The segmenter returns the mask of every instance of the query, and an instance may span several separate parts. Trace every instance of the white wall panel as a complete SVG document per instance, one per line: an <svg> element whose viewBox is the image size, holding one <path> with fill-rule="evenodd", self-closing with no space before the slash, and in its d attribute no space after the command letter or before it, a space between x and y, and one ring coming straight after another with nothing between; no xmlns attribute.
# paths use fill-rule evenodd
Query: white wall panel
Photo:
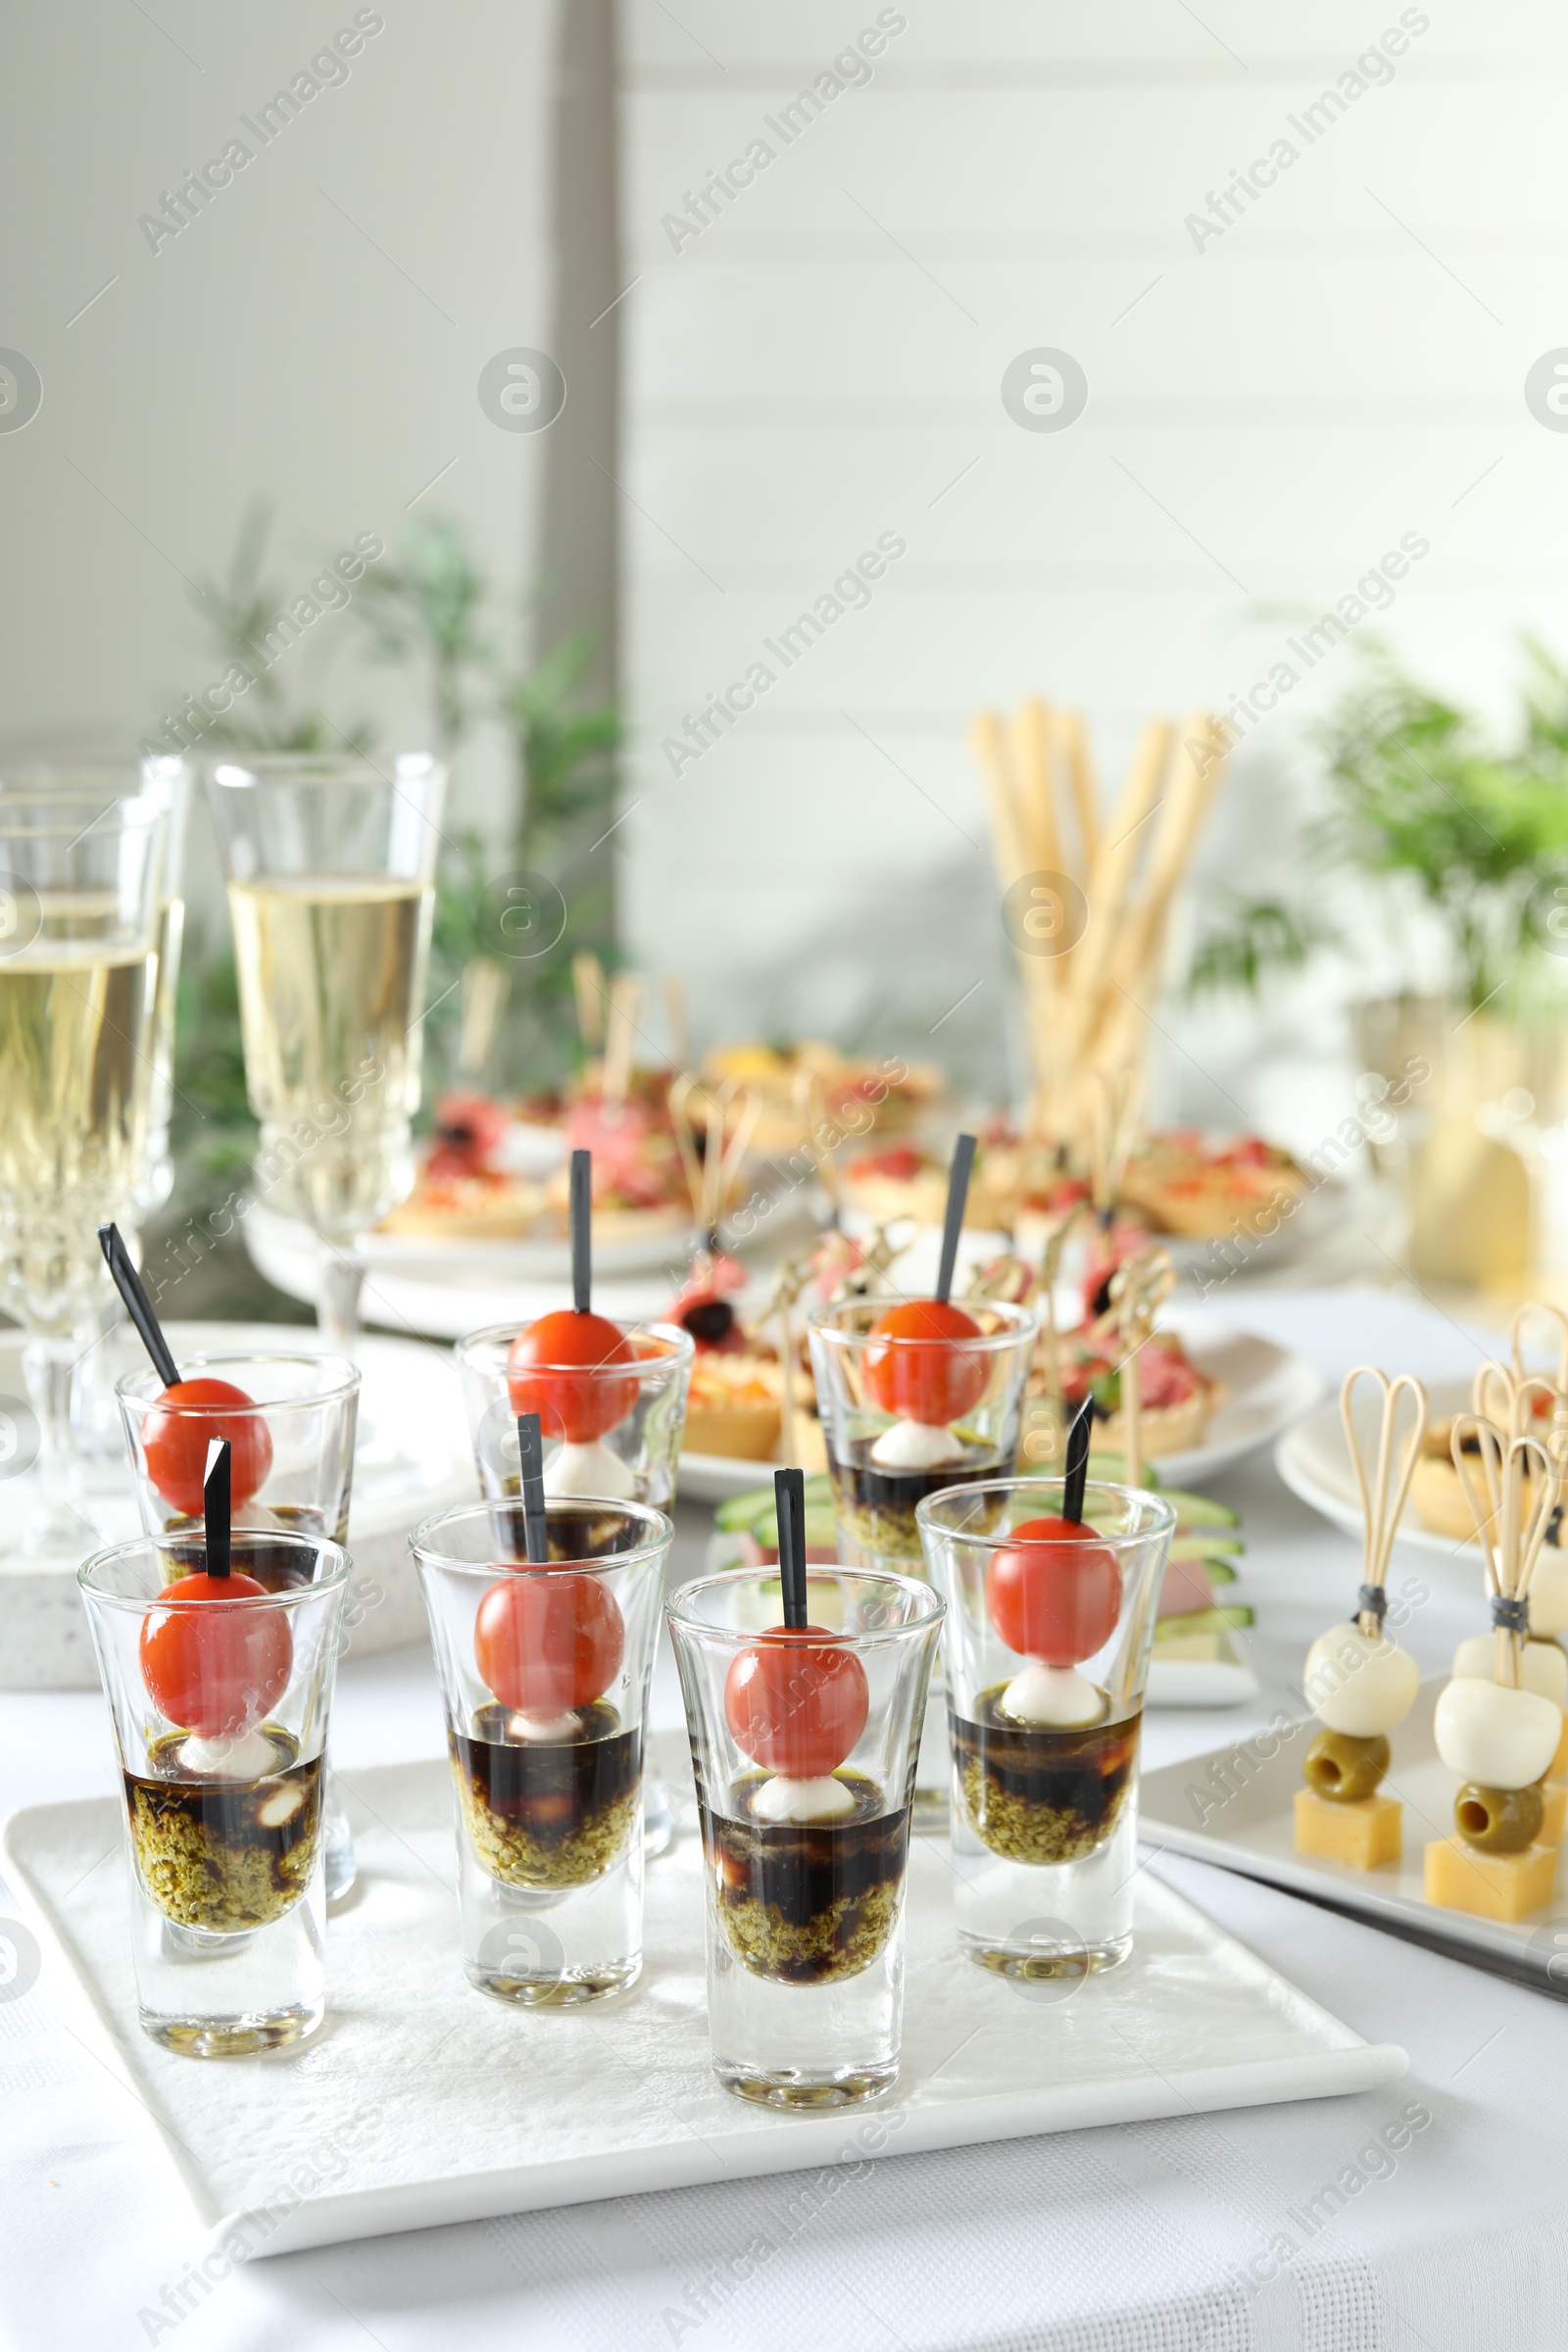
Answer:
<svg viewBox="0 0 1568 2352"><path fill-rule="evenodd" d="M966 711L1034 690L1086 707L1113 774L1146 710L1232 700L1278 660L1298 616L1332 603L1406 531L1431 541L1378 626L1424 672L1489 707L1507 707L1522 624L1568 640L1568 584L1555 552L1568 524L1568 436L1544 431L1523 405L1525 369L1568 334L1560 298L1568 232L1557 131L1568 81L1568 22L1546 5L1433 9L1386 86L1367 90L1226 233L1197 253L1184 218L1401 16L1398 8L1228 1L1192 13L1139 0L1111 11L913 0L867 86L846 91L699 236L673 251L662 220L877 13L760 0L664 8L629 0L624 14L627 673L636 812L625 828L634 935L651 961L685 969L709 1026L862 1024L877 1004L888 1035L914 1047L967 973L990 972L975 1001L931 1042L977 1081L1004 1082L1004 986L980 799L961 745ZM1353 675L1354 647L1340 647L1242 747L1202 864L1217 877L1262 876L1313 776L1301 733ZM696 766L673 775L661 744L705 692L722 686L880 530L908 541L868 610L848 612ZM1061 434L1026 433L1003 410L1000 377L1017 352L1044 344L1071 351L1091 384L1087 413ZM1246 1025L1179 1013L1172 1025L1208 1075L1175 1056L1166 1093L1211 1112L1228 1071L1256 1083ZM1321 1015L1301 997L1273 1025L1322 1073Z"/></svg>

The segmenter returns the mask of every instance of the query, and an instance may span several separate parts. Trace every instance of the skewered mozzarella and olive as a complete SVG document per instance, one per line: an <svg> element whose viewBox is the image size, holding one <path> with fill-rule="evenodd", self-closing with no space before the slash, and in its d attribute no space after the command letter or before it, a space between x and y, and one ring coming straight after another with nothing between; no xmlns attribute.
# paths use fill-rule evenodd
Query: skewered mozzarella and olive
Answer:
<svg viewBox="0 0 1568 2352"><path fill-rule="evenodd" d="M1443 1762L1461 1782L1503 1790L1524 1788L1543 1777L1555 1753L1562 1728L1562 1712L1554 1703L1534 1690L1501 1687L1488 1680L1462 1678L1449 1683L1439 1697L1434 1718L1435 1742Z"/></svg>
<svg viewBox="0 0 1568 2352"><path fill-rule="evenodd" d="M1549 1700L1561 1709L1568 1706L1568 1655L1555 1642L1527 1641L1521 1644L1521 1677L1524 1688ZM1454 1679L1494 1680L1496 1651L1494 1635L1476 1635L1462 1642L1455 1651L1452 1670Z"/></svg>
<svg viewBox="0 0 1568 2352"><path fill-rule="evenodd" d="M1352 1622L1333 1627L1315 1641L1308 1651L1303 1680L1304 1694L1313 1712L1330 1730L1362 1739L1389 1733L1405 1719L1419 1688L1419 1670L1413 1658L1385 1637L1369 1638Z"/></svg>

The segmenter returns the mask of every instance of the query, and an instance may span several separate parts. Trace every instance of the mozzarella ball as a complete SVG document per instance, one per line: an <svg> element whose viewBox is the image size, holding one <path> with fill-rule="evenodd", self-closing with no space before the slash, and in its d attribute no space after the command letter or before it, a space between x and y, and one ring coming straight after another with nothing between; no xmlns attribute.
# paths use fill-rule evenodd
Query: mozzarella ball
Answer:
<svg viewBox="0 0 1568 2352"><path fill-rule="evenodd" d="M1361 1739L1389 1733L1404 1719L1414 1701L1420 1679L1416 1661L1386 1637L1370 1639L1352 1622L1335 1626L1317 1639L1308 1651L1303 1677L1303 1692L1313 1713L1331 1730Z"/></svg>
<svg viewBox="0 0 1568 2352"><path fill-rule="evenodd" d="M1475 1677L1450 1681L1438 1699L1434 1721L1435 1742L1443 1762L1459 1780L1490 1788L1515 1789L1531 1786L1544 1775L1553 1757L1561 1732L1562 1710L1535 1690L1509 1689Z"/></svg>
<svg viewBox="0 0 1568 2352"><path fill-rule="evenodd" d="M771 1824L802 1824L838 1819L854 1810L855 1794L845 1783L832 1776L796 1780L776 1775L762 1784L753 1800L752 1808L756 1818Z"/></svg>
<svg viewBox="0 0 1568 2352"><path fill-rule="evenodd" d="M899 1419L881 1434L870 1447L870 1458L880 1466L896 1470L922 1471L946 1466L963 1460L964 1446L948 1427Z"/></svg>
<svg viewBox="0 0 1568 2352"><path fill-rule="evenodd" d="M1530 1580L1527 1596L1531 1631L1539 1635L1555 1636L1568 1630L1568 1553L1550 1544L1542 1547Z"/></svg>
<svg viewBox="0 0 1568 2352"><path fill-rule="evenodd" d="M544 1471L543 1486L547 1496L582 1496L620 1499L635 1499L636 1480L629 1466L601 1440L579 1443L563 1443Z"/></svg>
<svg viewBox="0 0 1568 2352"><path fill-rule="evenodd" d="M1521 1652L1521 1678L1525 1689L1545 1697L1561 1709L1568 1705L1568 1655L1555 1642L1524 1642ZM1454 1679L1494 1680L1496 1655L1494 1635L1477 1635L1461 1642L1455 1651L1452 1672Z"/></svg>
<svg viewBox="0 0 1568 2352"><path fill-rule="evenodd" d="M999 1712L1006 1719L1034 1727L1079 1728L1099 1722L1108 1709L1104 1692L1074 1667L1059 1668L1032 1659L1005 1688L999 1703Z"/></svg>

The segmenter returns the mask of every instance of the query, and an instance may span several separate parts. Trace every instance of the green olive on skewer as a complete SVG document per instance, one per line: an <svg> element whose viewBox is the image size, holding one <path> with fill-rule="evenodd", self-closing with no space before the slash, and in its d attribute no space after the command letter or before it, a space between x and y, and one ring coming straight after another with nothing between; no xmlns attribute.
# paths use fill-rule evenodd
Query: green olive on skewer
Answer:
<svg viewBox="0 0 1568 2352"><path fill-rule="evenodd" d="M1388 1771L1391 1760L1391 1746L1386 1735L1357 1736L1325 1729L1314 1738L1303 1759L1303 1776L1309 1788L1321 1798L1333 1802L1353 1802L1373 1795Z"/></svg>
<svg viewBox="0 0 1568 2352"><path fill-rule="evenodd" d="M1519 1853L1536 1841L1544 1821L1543 1789L1540 1782L1518 1788L1500 1788L1471 1782L1461 1786L1455 1801L1454 1818L1457 1833L1469 1845L1484 1853Z"/></svg>

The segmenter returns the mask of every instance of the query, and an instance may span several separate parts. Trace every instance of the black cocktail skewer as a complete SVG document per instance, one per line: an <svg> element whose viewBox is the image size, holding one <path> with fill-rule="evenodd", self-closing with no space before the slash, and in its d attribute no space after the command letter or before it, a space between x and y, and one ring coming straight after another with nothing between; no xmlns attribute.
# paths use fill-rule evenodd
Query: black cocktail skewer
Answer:
<svg viewBox="0 0 1568 2352"><path fill-rule="evenodd" d="M569 1173L570 1234L574 1312L584 1315L591 1311L591 1224L592 1155L588 1150L576 1150L571 1152Z"/></svg>
<svg viewBox="0 0 1568 2352"><path fill-rule="evenodd" d="M955 1274L957 1250L963 1221L967 1193L976 1148L975 1136L965 1133L956 1138L950 1173L944 1229L935 1298L942 1305L949 1302Z"/></svg>
<svg viewBox="0 0 1568 2352"><path fill-rule="evenodd" d="M802 1631L808 1624L804 1472L798 1468L784 1468L775 1473L775 1508L777 1524L781 1591L785 1628Z"/></svg>
<svg viewBox="0 0 1568 2352"><path fill-rule="evenodd" d="M227 1580L231 1573L231 1447L228 1440L216 1438L210 1442L204 1480L204 1519L206 1573L215 1579Z"/></svg>
<svg viewBox="0 0 1568 2352"><path fill-rule="evenodd" d="M1062 1518L1069 1522L1081 1524L1089 1462L1094 1406L1092 1397L1087 1396L1069 1427L1066 1444Z"/></svg>
<svg viewBox="0 0 1568 2352"><path fill-rule="evenodd" d="M516 1424L526 1558L530 1564L545 1566L549 1559L548 1526L543 1477L541 1420L537 1412L518 1415Z"/></svg>
<svg viewBox="0 0 1568 2352"><path fill-rule="evenodd" d="M166 1389L179 1385L179 1372L118 1226L111 1222L98 1227L98 1238L113 1281Z"/></svg>

